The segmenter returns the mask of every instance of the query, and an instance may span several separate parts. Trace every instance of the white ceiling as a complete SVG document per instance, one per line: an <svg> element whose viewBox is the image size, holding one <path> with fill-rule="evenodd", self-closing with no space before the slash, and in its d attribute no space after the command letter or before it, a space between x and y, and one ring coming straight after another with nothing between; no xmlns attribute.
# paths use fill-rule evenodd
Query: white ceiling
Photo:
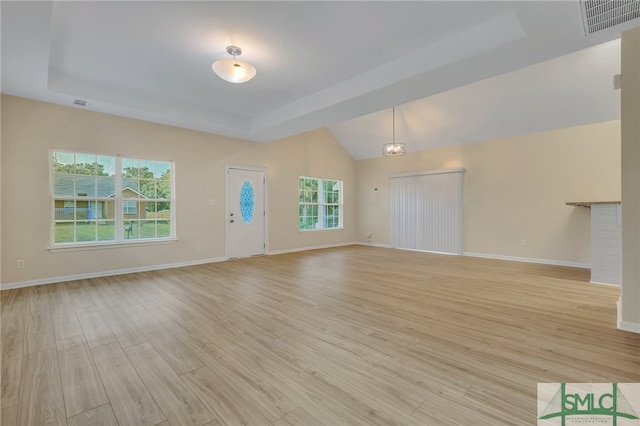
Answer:
<svg viewBox="0 0 640 426"><path fill-rule="evenodd" d="M391 106L396 105L396 139L407 143L409 152L619 118L619 93L612 89L612 76L620 71L619 32L640 25L639 19L585 38L578 1L487 1L337 2L327 1L269 2L168 1L154 2L1 2L2 93L69 105L76 99L87 100L87 109L262 142L267 142L320 127L327 127L356 160L380 155L381 145L391 139ZM210 69L212 61L226 56L225 47L234 43L243 49L242 59L255 65L259 74L247 84L231 84L217 77Z"/></svg>

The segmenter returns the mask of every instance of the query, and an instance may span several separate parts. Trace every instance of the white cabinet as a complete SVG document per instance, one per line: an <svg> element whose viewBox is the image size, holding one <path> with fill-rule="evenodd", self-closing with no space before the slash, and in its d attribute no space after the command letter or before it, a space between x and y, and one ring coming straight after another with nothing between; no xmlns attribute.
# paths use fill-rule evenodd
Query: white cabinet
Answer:
<svg viewBox="0 0 640 426"><path fill-rule="evenodd" d="M621 280L621 208L620 204L608 204L592 203L591 206L591 282L595 283L621 285Z"/></svg>

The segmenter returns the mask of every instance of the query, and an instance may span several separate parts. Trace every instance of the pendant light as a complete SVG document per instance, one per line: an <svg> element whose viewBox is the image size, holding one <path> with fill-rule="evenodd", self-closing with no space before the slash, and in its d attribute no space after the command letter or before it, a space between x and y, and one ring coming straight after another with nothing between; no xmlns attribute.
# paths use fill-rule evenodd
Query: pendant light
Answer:
<svg viewBox="0 0 640 426"><path fill-rule="evenodd" d="M226 49L229 54L233 56L233 59L229 58L225 59L220 59L214 62L211 67L214 72L221 78L226 81L233 83L243 83L252 79L256 74L256 69L250 64L244 61L238 60L237 56L241 55L242 51L240 47L234 46L228 46Z"/></svg>
<svg viewBox="0 0 640 426"><path fill-rule="evenodd" d="M383 145L382 152L384 156L401 156L406 155L406 143L396 142L395 137L395 105L392 110L393 117L392 118L393 134L393 138L391 143L387 143Z"/></svg>

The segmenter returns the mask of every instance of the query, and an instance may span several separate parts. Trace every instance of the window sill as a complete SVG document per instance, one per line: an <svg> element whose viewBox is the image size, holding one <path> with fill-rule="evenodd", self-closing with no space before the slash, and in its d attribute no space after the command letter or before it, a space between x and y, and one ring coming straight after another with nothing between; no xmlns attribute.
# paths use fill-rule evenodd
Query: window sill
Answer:
<svg viewBox="0 0 640 426"><path fill-rule="evenodd" d="M108 249L128 247L135 247L157 245L173 244L177 242L177 238L166 238L168 239L148 240L120 241L116 242L92 243L84 244L62 245L55 245L47 247L47 251L54 252L79 251Z"/></svg>
<svg viewBox="0 0 640 426"><path fill-rule="evenodd" d="M299 229L298 232L304 232L302 233L311 232L316 232L329 231L344 230L344 227L340 227L336 228L324 228L304 229Z"/></svg>

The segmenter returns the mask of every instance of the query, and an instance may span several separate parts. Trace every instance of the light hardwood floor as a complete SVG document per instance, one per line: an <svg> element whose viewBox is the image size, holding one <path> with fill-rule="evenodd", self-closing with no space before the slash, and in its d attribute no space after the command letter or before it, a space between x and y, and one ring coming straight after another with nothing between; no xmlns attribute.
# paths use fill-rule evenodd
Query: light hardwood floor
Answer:
<svg viewBox="0 0 640 426"><path fill-rule="evenodd" d="M615 330L618 288L588 284L588 270L356 246L246 259L206 265L2 291L2 425L242 425L312 425L395 424L430 425L535 425L537 382L640 382L640 335Z"/></svg>

